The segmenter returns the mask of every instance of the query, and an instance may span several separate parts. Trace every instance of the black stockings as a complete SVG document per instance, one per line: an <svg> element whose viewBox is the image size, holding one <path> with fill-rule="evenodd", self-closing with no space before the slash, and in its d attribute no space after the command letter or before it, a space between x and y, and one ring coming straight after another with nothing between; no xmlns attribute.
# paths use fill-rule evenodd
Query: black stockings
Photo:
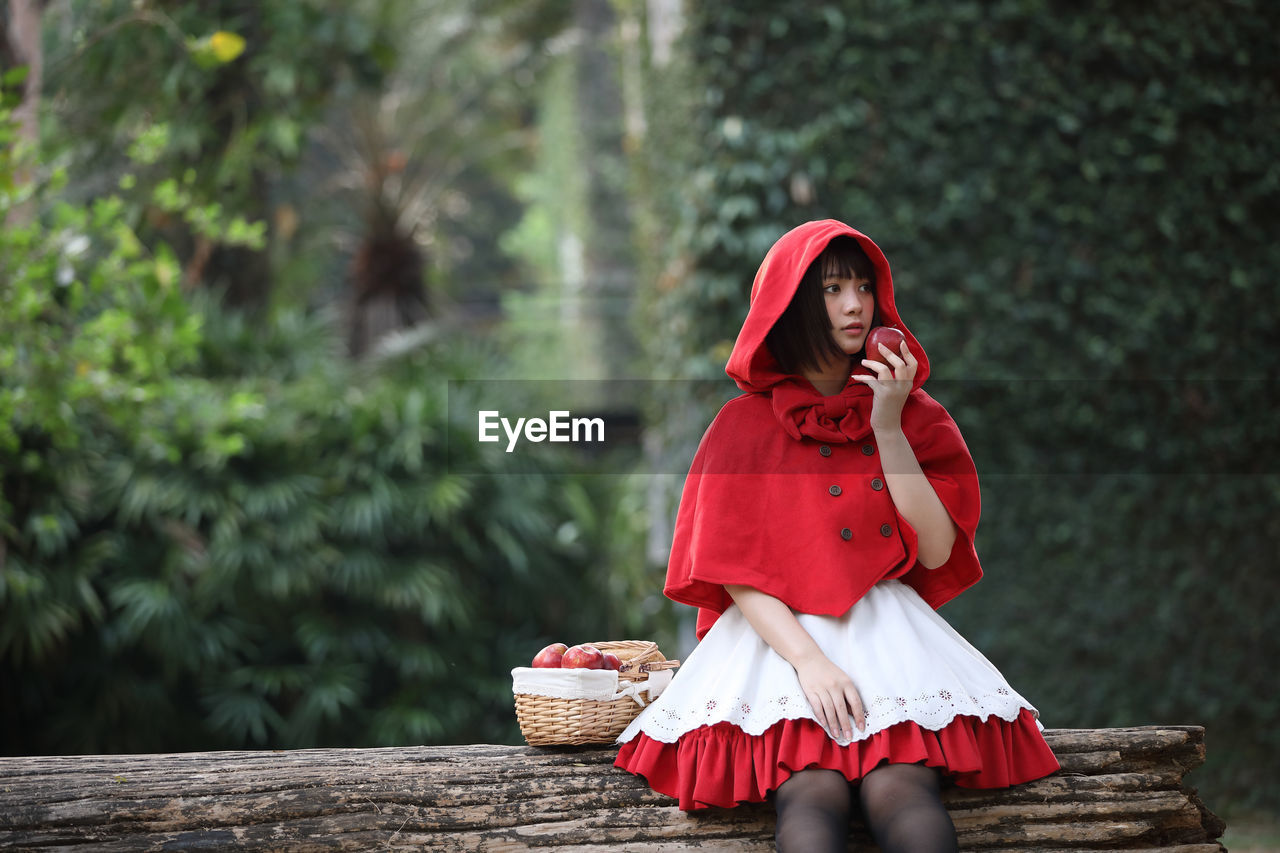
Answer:
<svg viewBox="0 0 1280 853"><path fill-rule="evenodd" d="M781 853L820 853L824 851L846 851L849 832L849 820L852 803L851 786L841 773L828 769L812 768L794 773L778 787L775 798L777 817L775 836L777 849Z"/></svg>
<svg viewBox="0 0 1280 853"><path fill-rule="evenodd" d="M939 773L923 765L911 764L893 764L879 767L866 775L859 788L864 815L869 829L883 853L956 853L958 847L954 826L940 799Z"/></svg>
<svg viewBox="0 0 1280 853"><path fill-rule="evenodd" d="M882 853L955 853L958 848L953 824L940 799L938 772L922 765L895 764L882 766L867 774L857 789L866 822ZM777 789L775 800L777 815L776 835L777 849L783 853L811 851L843 851L847 849L853 788L839 772L813 768L795 773Z"/></svg>

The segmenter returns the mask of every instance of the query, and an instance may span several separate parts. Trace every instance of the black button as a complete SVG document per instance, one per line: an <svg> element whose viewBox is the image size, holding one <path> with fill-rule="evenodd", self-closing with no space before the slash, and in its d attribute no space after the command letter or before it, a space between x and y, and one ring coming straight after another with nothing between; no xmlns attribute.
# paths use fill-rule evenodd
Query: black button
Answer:
<svg viewBox="0 0 1280 853"><path fill-rule="evenodd" d="M841 487L838 485L830 485L828 492L833 496L839 496L841 493Z"/></svg>
<svg viewBox="0 0 1280 853"><path fill-rule="evenodd" d="M843 528L840 533L842 539L846 541L851 540L853 534L850 528Z"/></svg>
<svg viewBox="0 0 1280 853"><path fill-rule="evenodd" d="M884 485L883 481L879 478L874 478L871 482L871 486L874 490L879 491L883 489Z"/></svg>
<svg viewBox="0 0 1280 853"><path fill-rule="evenodd" d="M880 532L883 537L888 537L892 535L892 528L890 524L886 523L881 525Z"/></svg>
<svg viewBox="0 0 1280 853"><path fill-rule="evenodd" d="M869 456L874 455L874 447L870 444L865 444L861 449L863 454Z"/></svg>
<svg viewBox="0 0 1280 853"><path fill-rule="evenodd" d="M825 457L829 457L831 455L832 451L830 447L826 445L822 445L819 449L820 454Z"/></svg>

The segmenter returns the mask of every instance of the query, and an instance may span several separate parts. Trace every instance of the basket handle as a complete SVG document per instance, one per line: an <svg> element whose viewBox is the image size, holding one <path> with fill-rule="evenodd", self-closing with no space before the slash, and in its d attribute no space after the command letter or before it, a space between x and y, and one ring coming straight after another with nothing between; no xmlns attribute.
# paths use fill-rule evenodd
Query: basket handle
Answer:
<svg viewBox="0 0 1280 853"><path fill-rule="evenodd" d="M651 662L642 664L637 669L642 672L651 672L677 668L681 662L677 660L662 660L664 661Z"/></svg>
<svg viewBox="0 0 1280 853"><path fill-rule="evenodd" d="M621 665L618 672L628 673L633 671L645 673L670 669L674 669L680 665L680 661L676 660L663 660L659 661L643 663L636 666L628 662Z"/></svg>

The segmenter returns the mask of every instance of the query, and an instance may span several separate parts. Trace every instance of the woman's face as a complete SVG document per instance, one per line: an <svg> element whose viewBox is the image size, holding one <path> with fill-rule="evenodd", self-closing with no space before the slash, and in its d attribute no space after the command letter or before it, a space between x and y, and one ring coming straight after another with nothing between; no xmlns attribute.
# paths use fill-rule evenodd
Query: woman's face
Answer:
<svg viewBox="0 0 1280 853"><path fill-rule="evenodd" d="M873 319L875 305L874 288L870 281L864 278L844 277L834 274L825 276L823 280L824 297L834 342L846 354L852 356L862 350Z"/></svg>

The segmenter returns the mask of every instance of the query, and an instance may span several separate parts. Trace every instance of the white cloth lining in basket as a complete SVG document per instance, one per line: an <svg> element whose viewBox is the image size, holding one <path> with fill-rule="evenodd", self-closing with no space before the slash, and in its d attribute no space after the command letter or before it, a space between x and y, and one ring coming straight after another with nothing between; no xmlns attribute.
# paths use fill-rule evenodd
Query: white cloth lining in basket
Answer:
<svg viewBox="0 0 1280 853"><path fill-rule="evenodd" d="M565 669L518 667L511 670L514 694L536 695L554 698L608 701L629 697L642 707L647 704L640 694L647 693L650 701L656 698L672 680L674 673L670 670L657 670L650 672L646 680L631 682L620 688L620 680L617 671L574 668Z"/></svg>

